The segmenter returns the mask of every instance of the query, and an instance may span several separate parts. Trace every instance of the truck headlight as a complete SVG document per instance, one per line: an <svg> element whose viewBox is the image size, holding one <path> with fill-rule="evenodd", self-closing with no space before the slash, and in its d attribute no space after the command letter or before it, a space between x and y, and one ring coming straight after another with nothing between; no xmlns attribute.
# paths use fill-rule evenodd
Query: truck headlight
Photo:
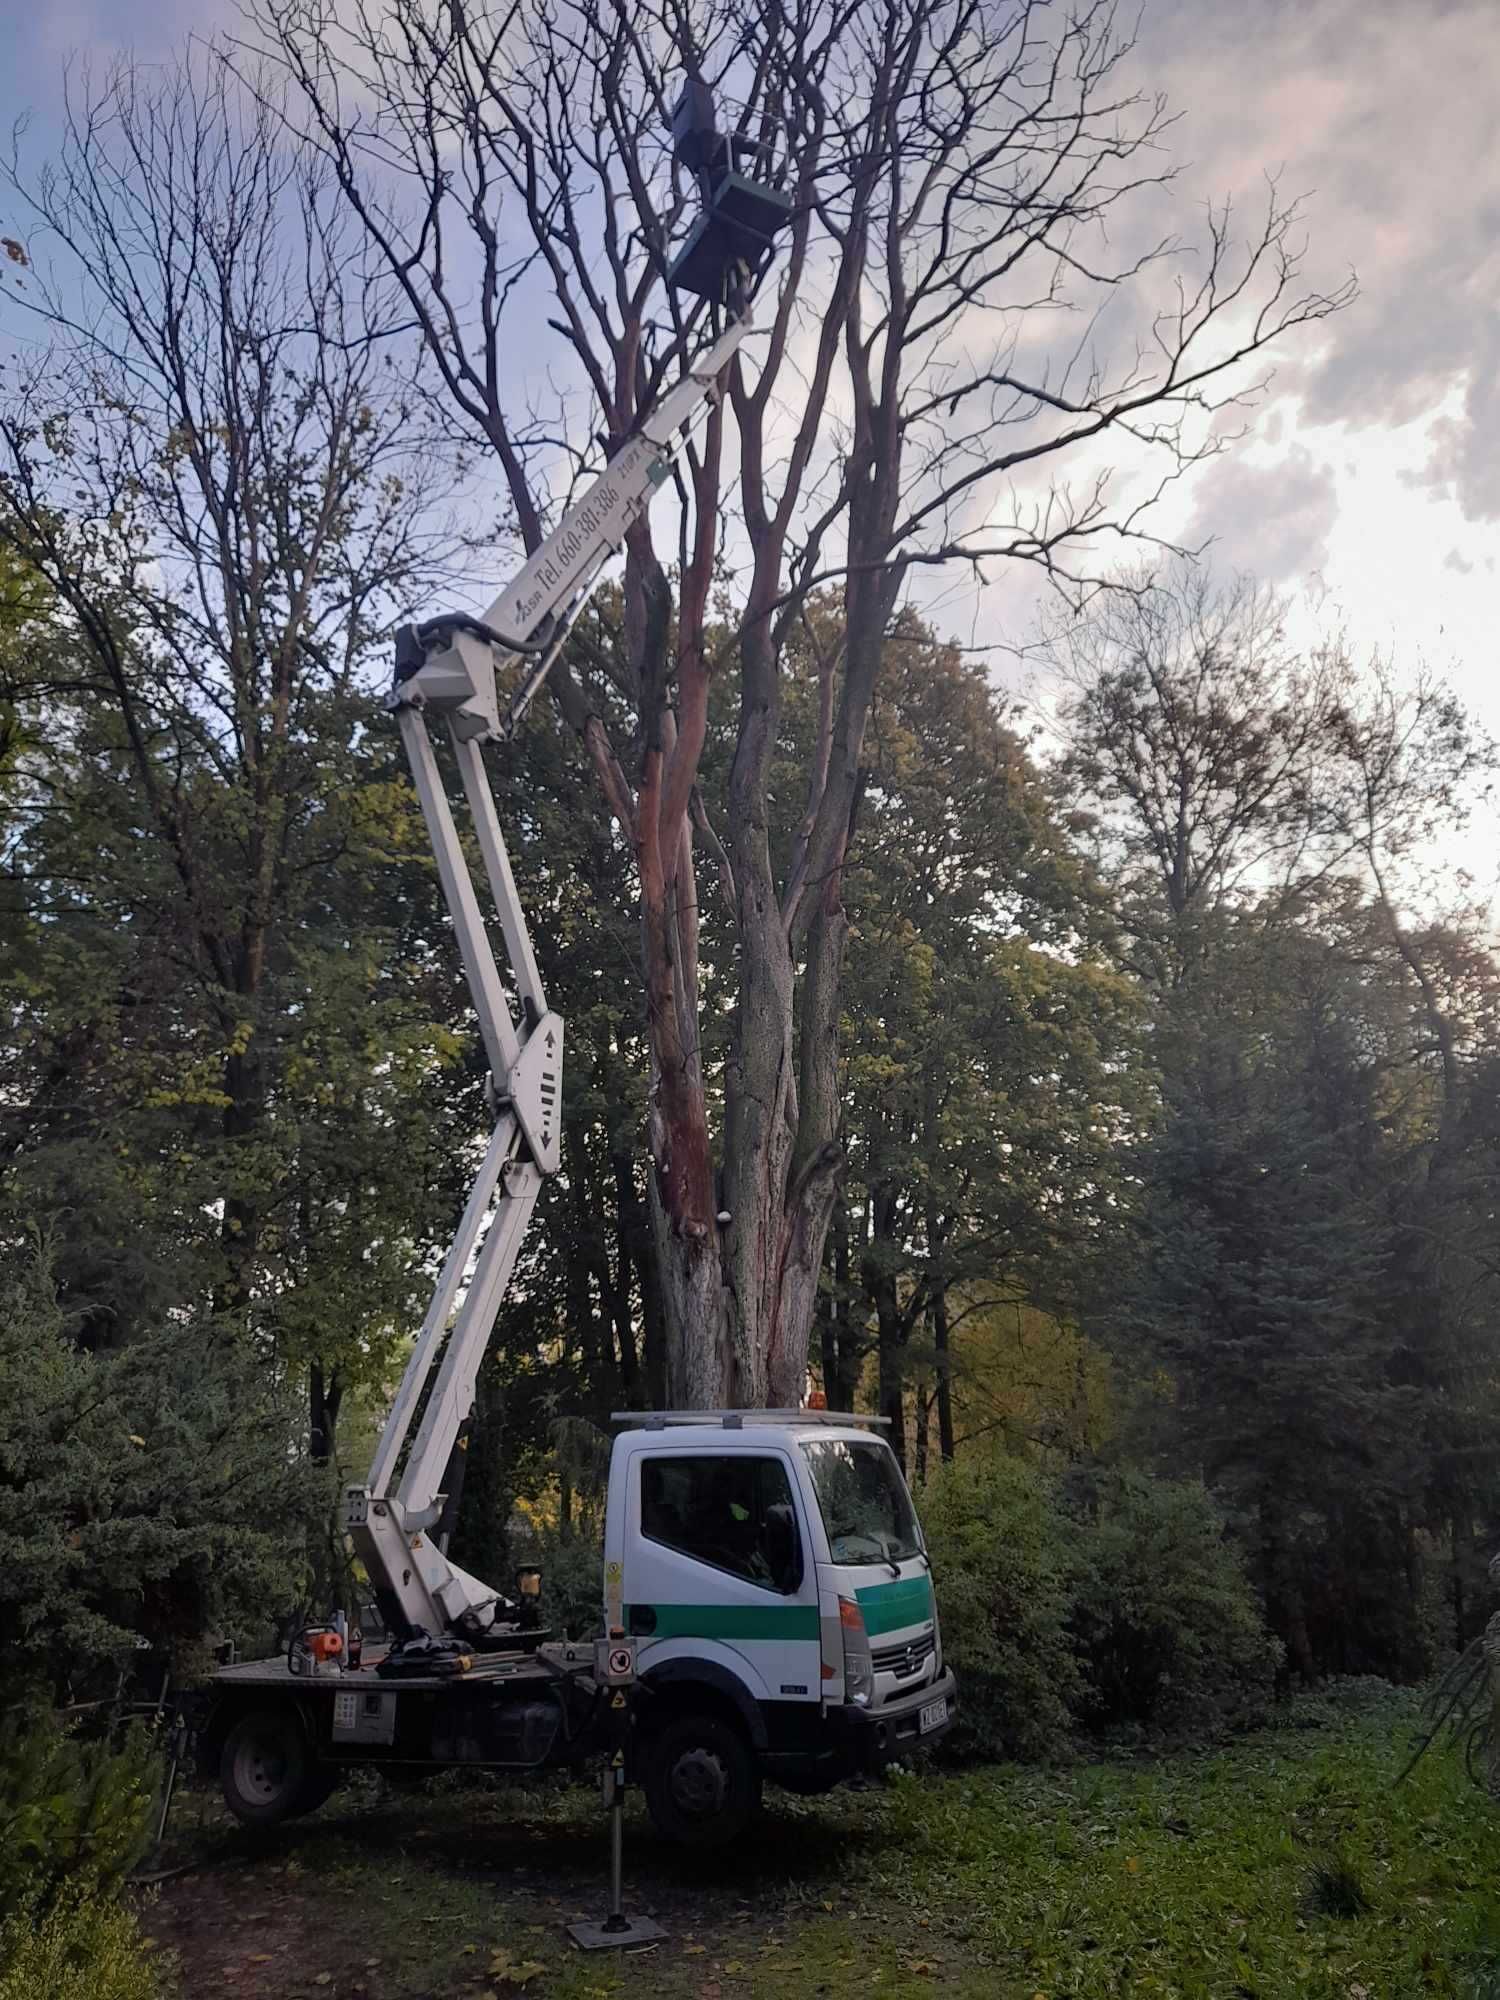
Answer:
<svg viewBox="0 0 1500 2000"><path fill-rule="evenodd" d="M854 1599L841 1596L839 1600L840 1623L843 1648L845 1699L852 1704L867 1708L872 1703L875 1690L875 1680L872 1655L867 1631L862 1612Z"/></svg>

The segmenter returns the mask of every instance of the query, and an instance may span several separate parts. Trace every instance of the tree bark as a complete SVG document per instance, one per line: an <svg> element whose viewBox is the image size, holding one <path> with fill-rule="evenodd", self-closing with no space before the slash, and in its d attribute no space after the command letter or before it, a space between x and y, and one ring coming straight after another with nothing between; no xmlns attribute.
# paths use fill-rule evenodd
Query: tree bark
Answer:
<svg viewBox="0 0 1500 2000"><path fill-rule="evenodd" d="M309 1450L312 1461L320 1463L327 1462L334 1457L337 1421L344 1391L338 1368L334 1368L326 1374L322 1363L315 1361L309 1365Z"/></svg>
<svg viewBox="0 0 1500 2000"><path fill-rule="evenodd" d="M852 1410L859 1371L859 1357L851 1310L852 1295L848 1216L841 1198L830 1227L832 1247L832 1279L819 1320L823 1381L828 1407L838 1410Z"/></svg>
<svg viewBox="0 0 1500 2000"><path fill-rule="evenodd" d="M930 1315L935 1353L936 1395L940 1455L945 1462L951 1461L955 1454L954 1426L953 1422L949 1316L945 1289L939 1285L931 1302Z"/></svg>

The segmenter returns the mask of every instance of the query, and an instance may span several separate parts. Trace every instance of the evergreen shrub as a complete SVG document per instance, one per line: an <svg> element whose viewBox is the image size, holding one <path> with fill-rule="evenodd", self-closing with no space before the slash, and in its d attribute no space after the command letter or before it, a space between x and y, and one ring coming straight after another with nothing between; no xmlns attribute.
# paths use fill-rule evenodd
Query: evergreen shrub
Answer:
<svg viewBox="0 0 1500 2000"><path fill-rule="evenodd" d="M1211 1731L1226 1724L1240 1727L1265 1716L1272 1696L1280 1649L1267 1630L1238 1554L1225 1538L1223 1523L1207 1491L1198 1483L1155 1478L1141 1471L1120 1471L1077 1482L1064 1500L1074 1542L1068 1626L1083 1683L1078 1718L1091 1729L1147 1728L1174 1731Z"/></svg>
<svg viewBox="0 0 1500 2000"><path fill-rule="evenodd" d="M0 1730L0 1917L9 1918L24 1906L35 1912L69 1895L114 1896L144 1852L160 1777L159 1760L142 1728L129 1729L118 1741L84 1741L62 1729L46 1714L22 1712L7 1718Z"/></svg>
<svg viewBox="0 0 1500 2000"><path fill-rule="evenodd" d="M160 1777L159 1761L143 1729L128 1730L120 1740L79 1740L41 1711L12 1714L0 1728L0 2000L69 2000L76 1994L95 2000L156 2000L158 1979L131 1912L119 1900L127 1875L148 1846L152 1812Z"/></svg>
<svg viewBox="0 0 1500 2000"><path fill-rule="evenodd" d="M960 1676L959 1718L948 1744L953 1753L984 1757L1042 1758L1065 1747L1072 1705L1083 1690L1068 1634L1068 1552L1061 1519L1043 1477L1020 1458L971 1456L941 1466L921 1495L921 1512L933 1560L945 1658Z"/></svg>
<svg viewBox="0 0 1500 2000"><path fill-rule="evenodd" d="M42 1911L24 1905L0 1922L0 2000L126 2000L158 2000L160 1989L154 1965L131 1912L95 1891L70 1891Z"/></svg>
<svg viewBox="0 0 1500 2000"><path fill-rule="evenodd" d="M254 1640L264 1633L268 1609L298 1598L306 1587L309 1550L325 1530L334 1499L327 1468L309 1466L296 1452L299 1417L258 1352L232 1329L210 1323L174 1324L114 1351L87 1352L73 1343L43 1257L20 1261L0 1276L0 1680L13 1700L34 1696L45 1705L85 1695L109 1699L152 1651L186 1667L207 1636Z"/></svg>
<svg viewBox="0 0 1500 2000"><path fill-rule="evenodd" d="M1214 1732L1261 1718L1269 1708L1279 1653L1220 1518L1203 1487L1132 1472L1096 1472L1059 1483L1017 1456L974 1454L939 1468L922 1495L921 1509L934 1565L945 1655L960 1681L959 1721L948 1747L962 1757L1041 1759L1061 1752L1075 1733Z"/></svg>

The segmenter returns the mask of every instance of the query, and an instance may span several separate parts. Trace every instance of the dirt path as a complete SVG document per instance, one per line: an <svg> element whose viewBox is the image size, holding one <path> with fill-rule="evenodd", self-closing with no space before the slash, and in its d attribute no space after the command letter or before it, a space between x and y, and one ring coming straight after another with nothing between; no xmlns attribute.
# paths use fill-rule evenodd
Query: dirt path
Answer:
<svg viewBox="0 0 1500 2000"><path fill-rule="evenodd" d="M177 1962L182 2000L500 2000L523 1991L535 2000L590 2000L622 1990L720 2000L740 1995L865 1991L879 1961L884 1996L949 1984L972 1968L961 1937L879 1893L884 1861L897 1862L888 1814L878 1797L772 1804L756 1836L728 1856L687 1857L658 1843L634 1816L627 1851L628 1906L660 1921L670 1936L647 1953L581 1955L565 1934L568 1921L604 1913L607 1856L603 1825L586 1792L560 1793L536 1806L526 1794L477 1790L397 1799L340 1797L308 1821L255 1840L232 1835L216 1861L165 1883L142 1911L143 1926ZM202 1846L226 1839L210 1813L179 1838Z"/></svg>

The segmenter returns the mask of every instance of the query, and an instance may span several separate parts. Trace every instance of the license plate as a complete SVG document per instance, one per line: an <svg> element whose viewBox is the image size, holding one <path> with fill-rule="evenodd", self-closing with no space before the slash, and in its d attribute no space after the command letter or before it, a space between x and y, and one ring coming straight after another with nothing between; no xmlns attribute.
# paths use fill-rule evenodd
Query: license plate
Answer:
<svg viewBox="0 0 1500 2000"><path fill-rule="evenodd" d="M948 1717L948 1706L946 1698L940 1698L923 1706L919 1713L919 1733L928 1733L946 1724Z"/></svg>

